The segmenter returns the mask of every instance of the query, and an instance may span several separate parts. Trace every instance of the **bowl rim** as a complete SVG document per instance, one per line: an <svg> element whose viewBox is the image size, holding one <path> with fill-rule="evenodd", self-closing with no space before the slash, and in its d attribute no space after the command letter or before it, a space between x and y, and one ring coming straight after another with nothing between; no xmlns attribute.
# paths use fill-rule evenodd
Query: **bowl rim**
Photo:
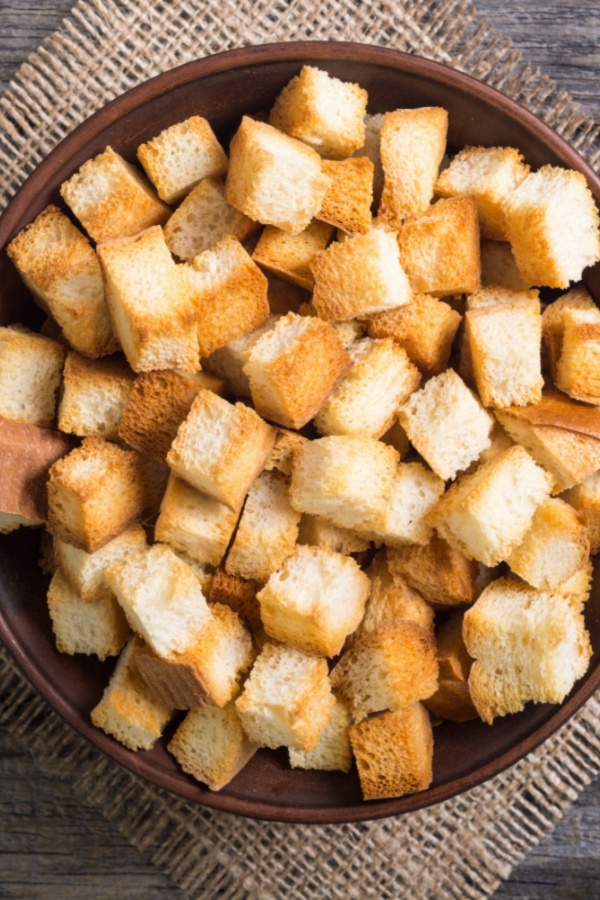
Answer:
<svg viewBox="0 0 600 900"><path fill-rule="evenodd" d="M551 128L517 102L472 76L430 59L390 48L353 42L317 41L293 41L268 43L233 49L190 61L146 80L107 103L71 131L36 167L17 191L0 217L0 252L15 234L15 224L22 216L30 199L77 148L84 129L87 142L118 119L137 107L140 100L146 101L208 76L247 67L279 62L317 63L321 61L349 61L387 67L443 83L496 107L532 132L560 157L564 164L583 173L596 199L600 202L600 180L581 155ZM181 797L215 809L256 819L309 824L332 824L374 820L425 808L449 799L498 775L538 747L571 718L600 685L600 663L568 700L556 708L540 726L508 750L469 773L419 793L346 807L322 808L296 806L283 808L277 804L210 791L198 782L156 768L141 755L133 753L106 735L81 716L37 666L20 642L18 630L12 628L0 603L0 637L20 668L38 691L66 721L95 746L130 772Z"/></svg>

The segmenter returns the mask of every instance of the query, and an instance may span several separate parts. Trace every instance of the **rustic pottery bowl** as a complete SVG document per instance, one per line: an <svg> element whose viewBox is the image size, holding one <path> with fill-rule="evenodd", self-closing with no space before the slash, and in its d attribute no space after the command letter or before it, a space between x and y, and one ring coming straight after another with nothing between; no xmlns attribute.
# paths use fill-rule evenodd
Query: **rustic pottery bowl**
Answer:
<svg viewBox="0 0 600 900"><path fill-rule="evenodd" d="M355 44L298 42L240 49L186 64L144 83L110 103L76 129L39 166L16 195L0 220L0 323L24 322L39 325L40 315L9 263L4 249L12 237L50 203L60 203L58 186L85 161L109 145L133 161L137 145L192 113L206 116L225 143L244 113L268 109L281 88L306 63L322 67L335 76L360 83L369 93L369 112L382 112L400 107L445 106L450 116L449 146L505 144L518 147L532 166L552 163L583 171L596 198L600 201L600 180L570 147L548 127L505 96L466 75L421 58L378 47ZM363 803L356 770L347 775L289 769L286 751L260 751L230 784L217 794L183 774L162 741L150 752L132 753L90 724L89 713L101 696L115 662L62 655L56 652L45 602L46 579L37 568L39 533L23 529L0 539L0 635L31 682L70 724L123 766L170 791L207 806L251 817L300 822L347 822L389 816L425 807L467 790L502 771L539 745L570 717L600 684L600 588L598 575L585 614L595 652L588 672L562 705L529 705L523 713L497 720L492 727L475 720L461 725L446 722L435 729L434 781L428 791L396 799ZM600 270L599 266L585 274L589 288L600 300Z"/></svg>

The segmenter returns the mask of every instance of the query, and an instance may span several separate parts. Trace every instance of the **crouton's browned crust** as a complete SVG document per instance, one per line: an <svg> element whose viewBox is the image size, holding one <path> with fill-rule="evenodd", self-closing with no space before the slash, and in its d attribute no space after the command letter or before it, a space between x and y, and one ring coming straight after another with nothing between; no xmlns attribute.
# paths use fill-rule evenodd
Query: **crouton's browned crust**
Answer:
<svg viewBox="0 0 600 900"><path fill-rule="evenodd" d="M476 562L469 559L435 534L426 546L414 545L389 549L387 554L390 571L393 575L403 578L429 602L445 607L472 603L476 597L476 582L479 570Z"/></svg>
<svg viewBox="0 0 600 900"><path fill-rule="evenodd" d="M273 226L266 226L252 255L253 260L280 277L308 290L313 290L314 280L310 265L316 253L326 248L333 234L333 226L323 221L313 220L303 231L296 235L290 235Z"/></svg>
<svg viewBox="0 0 600 900"><path fill-rule="evenodd" d="M322 170L331 178L331 182L316 218L348 233L367 233L371 226L371 208L373 200L373 187L374 165L368 157L355 157L338 161L323 161Z"/></svg>
<svg viewBox="0 0 600 900"><path fill-rule="evenodd" d="M256 581L248 580L228 574L222 566L215 571L210 592L210 602L226 605L236 612L254 635L261 628L260 606L256 596L260 586Z"/></svg>

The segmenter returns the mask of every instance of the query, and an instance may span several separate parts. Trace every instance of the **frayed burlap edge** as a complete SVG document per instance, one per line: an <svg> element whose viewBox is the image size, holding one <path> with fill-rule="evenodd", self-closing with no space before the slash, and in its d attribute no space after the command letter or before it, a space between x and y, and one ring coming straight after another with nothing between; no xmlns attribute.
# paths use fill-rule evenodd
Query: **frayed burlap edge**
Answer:
<svg viewBox="0 0 600 900"><path fill-rule="evenodd" d="M295 826L247 821L189 804L148 785L107 759L69 728L30 686L3 650L0 654L0 720L43 763L71 783L74 793L103 812L135 845L190 896L244 898L325 896L335 898L488 897L529 849L541 839L600 769L600 741L596 735L600 703L594 699L543 747L491 782L437 807L392 820L343 826ZM521 54L484 22L478 22L467 0L430 0L424 3L347 0L221 0L132 3L115 0L87 0L78 3L60 30L24 63L0 103L0 161L3 173L0 207L59 140L108 100L149 77L188 60L236 46L285 39L356 40L418 53L460 68L504 91L544 119L594 164L600 160L599 127L545 75L521 59Z"/></svg>

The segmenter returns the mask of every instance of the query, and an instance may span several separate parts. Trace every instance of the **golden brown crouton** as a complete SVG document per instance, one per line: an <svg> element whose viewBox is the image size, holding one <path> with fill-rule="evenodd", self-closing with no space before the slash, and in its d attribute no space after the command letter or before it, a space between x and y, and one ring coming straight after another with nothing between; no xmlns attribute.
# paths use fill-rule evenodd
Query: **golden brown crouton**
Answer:
<svg viewBox="0 0 600 900"><path fill-rule="evenodd" d="M313 290L314 280L310 265L316 253L326 248L333 234L333 227L324 222L313 220L303 231L295 235L291 235L273 226L267 225L263 231L252 256L253 260L281 277L308 290Z"/></svg>
<svg viewBox="0 0 600 900"><path fill-rule="evenodd" d="M593 311L598 309L589 293L582 285L569 291L547 306L543 313L542 322L543 339L546 347L547 360L551 378L555 380L557 369L561 354L565 327L565 315L568 310L589 310Z"/></svg>
<svg viewBox="0 0 600 900"><path fill-rule="evenodd" d="M0 328L0 415L27 424L50 428L54 422L57 393L61 380L65 351L63 346L55 341L16 326Z"/></svg>
<svg viewBox="0 0 600 900"><path fill-rule="evenodd" d="M355 157L338 161L323 161L322 169L331 179L331 184L325 195L317 218L347 233L367 233L371 226L371 208L373 200L373 188L374 166L368 157Z"/></svg>
<svg viewBox="0 0 600 900"><path fill-rule="evenodd" d="M257 582L228 574L223 567L219 567L215 572L212 582L209 599L211 603L225 604L238 613L242 621L254 635L261 626L260 607L256 596L259 589Z"/></svg>
<svg viewBox="0 0 600 900"><path fill-rule="evenodd" d="M119 441L119 424L124 413L135 376L121 355L98 360L90 360L72 351L67 355L63 372L63 386L58 415L58 423L61 431L82 436L95 436L114 441Z"/></svg>
<svg viewBox="0 0 600 900"><path fill-rule="evenodd" d="M505 241L498 241L482 240L480 249L481 261L481 286L498 285L515 290L527 290L531 285L523 278L518 269L509 243Z"/></svg>
<svg viewBox="0 0 600 900"><path fill-rule="evenodd" d="M426 601L443 607L470 604L476 599L477 594L478 564L435 535L426 546L412 545L390 549L387 553L389 569L393 576L405 579L407 583L421 594Z"/></svg>

